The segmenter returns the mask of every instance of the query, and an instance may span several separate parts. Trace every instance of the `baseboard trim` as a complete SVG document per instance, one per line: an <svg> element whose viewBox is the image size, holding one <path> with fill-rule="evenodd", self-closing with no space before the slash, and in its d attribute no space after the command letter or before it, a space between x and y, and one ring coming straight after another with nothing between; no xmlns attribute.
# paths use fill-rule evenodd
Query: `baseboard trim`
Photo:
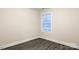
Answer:
<svg viewBox="0 0 79 59"><path fill-rule="evenodd" d="M42 38L50 41L56 42L67 46L71 46L70 47L79 49L79 46L75 44L71 43L69 43L57 40L49 38L44 37L40 37Z"/></svg>
<svg viewBox="0 0 79 59"><path fill-rule="evenodd" d="M79 49L79 46L75 45L77 44L69 43L65 42L53 39L44 37L43 37L38 36L29 38L19 41L18 41L4 45L0 46L0 50L6 48L16 45L29 41L37 38L41 38L51 41L55 42L68 46Z"/></svg>
<svg viewBox="0 0 79 59"><path fill-rule="evenodd" d="M40 37L39 36L28 38L20 41L12 42L14 43L9 43L5 45L0 46L0 50L6 48L16 45L29 41Z"/></svg>

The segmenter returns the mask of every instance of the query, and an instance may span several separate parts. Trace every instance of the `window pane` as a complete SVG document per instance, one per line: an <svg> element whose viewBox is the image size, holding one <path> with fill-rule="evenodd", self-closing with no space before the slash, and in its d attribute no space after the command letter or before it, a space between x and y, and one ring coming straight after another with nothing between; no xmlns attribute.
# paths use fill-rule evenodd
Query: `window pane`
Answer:
<svg viewBox="0 0 79 59"><path fill-rule="evenodd" d="M42 23L41 21L42 28L42 32L51 32L51 14L43 14L41 19Z"/></svg>

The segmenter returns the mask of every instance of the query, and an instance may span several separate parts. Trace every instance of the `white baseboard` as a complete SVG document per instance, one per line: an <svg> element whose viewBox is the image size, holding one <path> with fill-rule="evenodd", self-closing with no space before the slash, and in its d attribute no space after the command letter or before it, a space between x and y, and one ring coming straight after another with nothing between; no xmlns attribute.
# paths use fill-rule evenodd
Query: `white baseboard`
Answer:
<svg viewBox="0 0 79 59"><path fill-rule="evenodd" d="M38 36L34 37L33 37L22 40L11 43L9 43L5 45L0 46L0 49L8 48L9 47L19 44L29 41L40 37Z"/></svg>
<svg viewBox="0 0 79 59"><path fill-rule="evenodd" d="M57 40L49 38L43 37L41 37L41 38L51 41L55 42L68 46L79 49L79 46L78 45L73 43L69 43Z"/></svg>
<svg viewBox="0 0 79 59"><path fill-rule="evenodd" d="M0 46L0 49L8 48L9 47L19 44L32 40L37 38L41 38L51 41L55 42L68 46L79 49L79 46L75 44L71 43L69 43L57 40L49 38L37 36L35 37L28 38L20 41L12 42L14 43L9 43L5 45Z"/></svg>

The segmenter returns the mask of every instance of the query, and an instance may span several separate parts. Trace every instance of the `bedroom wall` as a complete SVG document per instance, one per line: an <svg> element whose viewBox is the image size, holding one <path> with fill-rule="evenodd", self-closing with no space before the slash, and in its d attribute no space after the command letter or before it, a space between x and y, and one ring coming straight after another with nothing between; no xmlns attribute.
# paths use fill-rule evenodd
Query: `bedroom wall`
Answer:
<svg viewBox="0 0 79 59"><path fill-rule="evenodd" d="M12 43L17 41L28 40L26 41L31 40L29 38L35 37L39 35L40 30L39 23L39 10L27 8L22 9L24 8L20 9L22 8L0 8L0 46Z"/></svg>
<svg viewBox="0 0 79 59"><path fill-rule="evenodd" d="M53 23L52 24L52 28L53 28L51 33L47 33L43 32L41 33L41 37L46 38L49 40L53 41L54 40L65 42L75 44L79 44L79 9L75 8L55 8L51 9L45 9L40 11L43 13L51 12L52 14L52 19Z"/></svg>

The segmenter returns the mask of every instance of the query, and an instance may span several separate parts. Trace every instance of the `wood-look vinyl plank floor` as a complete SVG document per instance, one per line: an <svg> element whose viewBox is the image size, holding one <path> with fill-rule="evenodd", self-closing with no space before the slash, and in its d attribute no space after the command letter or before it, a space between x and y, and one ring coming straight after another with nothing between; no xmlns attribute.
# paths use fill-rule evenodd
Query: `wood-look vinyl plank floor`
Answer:
<svg viewBox="0 0 79 59"><path fill-rule="evenodd" d="M37 39L32 40L21 44L10 47L3 49L4 50L78 50L78 49L67 46L57 43L46 40L41 38L37 38Z"/></svg>

